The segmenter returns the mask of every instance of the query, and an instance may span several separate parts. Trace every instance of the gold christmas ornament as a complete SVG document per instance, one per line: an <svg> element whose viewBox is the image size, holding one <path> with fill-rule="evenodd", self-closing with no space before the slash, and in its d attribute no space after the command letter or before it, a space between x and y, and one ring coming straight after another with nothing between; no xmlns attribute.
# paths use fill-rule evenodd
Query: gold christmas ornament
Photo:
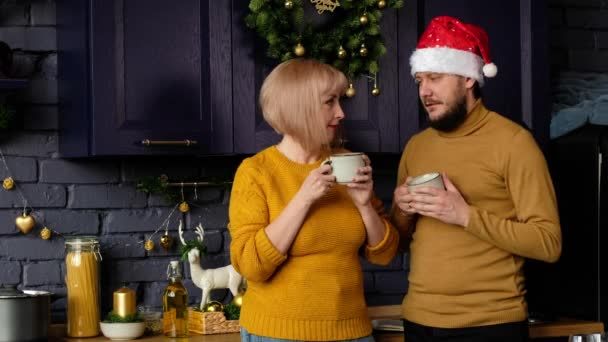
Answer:
<svg viewBox="0 0 608 342"><path fill-rule="evenodd" d="M173 241L172 237L166 233L160 238L160 245L167 251L169 251L171 249Z"/></svg>
<svg viewBox="0 0 608 342"><path fill-rule="evenodd" d="M361 46L359 52L360 56L364 57L368 55L368 50L366 46L364 45L366 44L361 44Z"/></svg>
<svg viewBox="0 0 608 342"><path fill-rule="evenodd" d="M189 211L190 210L189 206L187 202L184 201L180 203L179 208L180 212L185 213Z"/></svg>
<svg viewBox="0 0 608 342"><path fill-rule="evenodd" d="M150 251L154 249L154 242L151 240L146 240L144 244L144 248L146 251Z"/></svg>
<svg viewBox="0 0 608 342"><path fill-rule="evenodd" d="M8 177L3 180L3 188L6 190L10 190L14 188L14 181L12 177Z"/></svg>
<svg viewBox="0 0 608 342"><path fill-rule="evenodd" d="M346 58L348 54L346 50L341 46L340 45L338 52L338 58L342 59Z"/></svg>
<svg viewBox="0 0 608 342"><path fill-rule="evenodd" d="M371 93L373 94L371 95L378 96L380 94L380 90L377 86L373 86L375 87L373 88Z"/></svg>
<svg viewBox="0 0 608 342"><path fill-rule="evenodd" d="M364 13L359 19L360 24L363 25L367 25L369 21L369 20L366 13Z"/></svg>
<svg viewBox="0 0 608 342"><path fill-rule="evenodd" d="M243 297L243 293L239 292L238 294L234 296L232 303L237 306L240 307L242 306Z"/></svg>
<svg viewBox="0 0 608 342"><path fill-rule="evenodd" d="M287 0L286 2L285 0L284 7L289 10L293 8L293 1L289 0Z"/></svg>
<svg viewBox="0 0 608 342"><path fill-rule="evenodd" d="M223 304L217 301L210 301L204 305L203 310L205 312L223 312Z"/></svg>
<svg viewBox="0 0 608 342"><path fill-rule="evenodd" d="M304 47L300 44L302 43L299 43L295 46L294 51L295 55L299 57L303 56L304 55L306 51Z"/></svg>
<svg viewBox="0 0 608 342"><path fill-rule="evenodd" d="M52 233L50 229L48 227L44 227L41 231L40 233L40 237L45 240L51 239L50 238Z"/></svg>
<svg viewBox="0 0 608 342"><path fill-rule="evenodd" d="M346 96L350 98L356 95L356 91L351 82L345 93Z"/></svg>
<svg viewBox="0 0 608 342"><path fill-rule="evenodd" d="M23 214L23 215L17 217L15 221L16 226L25 234L28 234L32 229L35 225L35 221L33 217L30 215Z"/></svg>
<svg viewBox="0 0 608 342"><path fill-rule="evenodd" d="M386 6L386 1L384 0L379 0L378 3L378 8L381 9L385 8Z"/></svg>

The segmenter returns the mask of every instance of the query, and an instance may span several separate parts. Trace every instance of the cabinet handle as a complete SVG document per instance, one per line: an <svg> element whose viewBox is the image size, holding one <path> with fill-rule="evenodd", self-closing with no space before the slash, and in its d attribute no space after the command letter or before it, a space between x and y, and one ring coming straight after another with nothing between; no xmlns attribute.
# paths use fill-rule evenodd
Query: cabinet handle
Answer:
<svg viewBox="0 0 608 342"><path fill-rule="evenodd" d="M190 139L182 140L155 140L145 139L140 142L144 146L187 146L185 147L196 145L198 141L194 140L188 140Z"/></svg>

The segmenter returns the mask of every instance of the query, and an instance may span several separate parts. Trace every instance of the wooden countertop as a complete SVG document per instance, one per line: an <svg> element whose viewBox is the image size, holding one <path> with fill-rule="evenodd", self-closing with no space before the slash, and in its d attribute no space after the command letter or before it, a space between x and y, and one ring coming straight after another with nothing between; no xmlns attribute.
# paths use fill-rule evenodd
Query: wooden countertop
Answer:
<svg viewBox="0 0 608 342"><path fill-rule="evenodd" d="M530 324L530 338L541 338L567 336L574 334L587 334L600 333L604 331L604 326L602 322L586 321L568 319L558 320L558 321L543 323ZM400 319L401 315L401 309L399 305L391 305L387 306L376 306L368 308L370 319ZM69 338L65 337L65 325L51 325L49 332L49 341L81 341L85 342L104 341L110 340L102 335L92 338ZM203 335L193 334L187 339L171 339L174 340L182 340L206 342L236 342L240 341L240 337L239 333L231 333L229 334L223 334ZM403 342L403 332L383 332L375 331L374 336L377 342ZM165 341L169 338L160 335L158 336L145 336L137 340L143 341L156 342Z"/></svg>

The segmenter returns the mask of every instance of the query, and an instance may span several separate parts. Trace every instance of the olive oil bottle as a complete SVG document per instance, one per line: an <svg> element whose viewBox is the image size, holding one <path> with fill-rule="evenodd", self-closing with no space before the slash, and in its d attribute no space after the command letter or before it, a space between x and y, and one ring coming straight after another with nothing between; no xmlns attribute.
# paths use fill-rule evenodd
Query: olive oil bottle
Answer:
<svg viewBox="0 0 608 342"><path fill-rule="evenodd" d="M167 275L170 282L166 288L163 295L163 331L165 336L170 337L188 337L188 294L186 288L183 286L180 265L180 261L171 261L167 271Z"/></svg>

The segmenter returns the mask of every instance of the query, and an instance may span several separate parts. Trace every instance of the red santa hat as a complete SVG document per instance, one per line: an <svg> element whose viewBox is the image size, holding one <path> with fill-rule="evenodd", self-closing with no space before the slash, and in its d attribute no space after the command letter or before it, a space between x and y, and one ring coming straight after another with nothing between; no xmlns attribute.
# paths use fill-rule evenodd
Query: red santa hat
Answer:
<svg viewBox="0 0 608 342"><path fill-rule="evenodd" d="M491 62L487 33L481 28L461 21L455 18L447 16L440 16L431 20L430 24L422 35L416 48L410 58L411 71L412 77L418 72L432 72L453 74L473 78L483 87L484 77L494 77L497 73L497 66Z"/></svg>

